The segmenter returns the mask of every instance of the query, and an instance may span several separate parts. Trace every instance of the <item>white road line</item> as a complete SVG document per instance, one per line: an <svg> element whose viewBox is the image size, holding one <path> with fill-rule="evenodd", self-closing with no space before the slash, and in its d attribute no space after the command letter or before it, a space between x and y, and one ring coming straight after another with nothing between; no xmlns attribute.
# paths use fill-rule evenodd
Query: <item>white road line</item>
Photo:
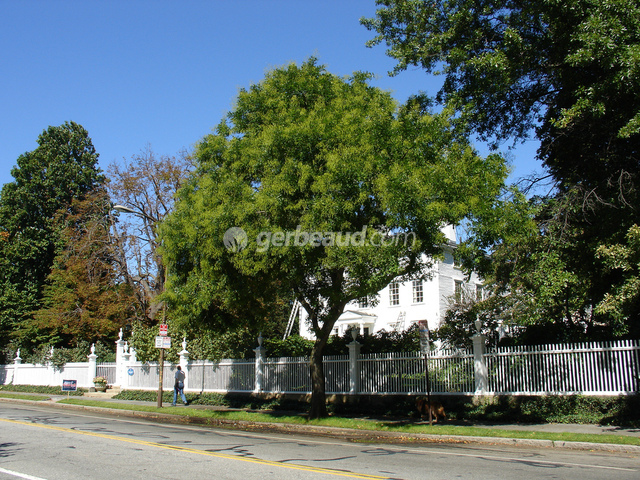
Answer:
<svg viewBox="0 0 640 480"><path fill-rule="evenodd" d="M2 468L0 468L0 473L2 473L20 478L28 480L45 480L45 479L13 471Z"/></svg>

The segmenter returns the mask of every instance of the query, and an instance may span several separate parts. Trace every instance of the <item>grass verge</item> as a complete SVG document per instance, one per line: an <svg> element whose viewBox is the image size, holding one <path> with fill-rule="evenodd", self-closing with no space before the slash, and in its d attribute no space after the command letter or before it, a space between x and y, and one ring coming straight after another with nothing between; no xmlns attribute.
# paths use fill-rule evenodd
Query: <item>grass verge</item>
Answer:
<svg viewBox="0 0 640 480"><path fill-rule="evenodd" d="M10 393L0 393L0 398L5 398L25 400L38 401L46 401L51 399L45 396L37 395L14 394Z"/></svg>
<svg viewBox="0 0 640 480"><path fill-rule="evenodd" d="M204 409L195 409L187 407L166 407L161 409L151 406L105 402L94 400L69 399L60 401L60 403L124 410L167 414L208 419L213 423L217 421L261 423L273 423L295 425L321 426L374 432L393 432L407 434L449 435L528 439L575 442L600 443L623 445L635 445L640 446L640 438L627 436L606 434L598 434L560 433L536 431L512 430L466 426L459 426L440 424L433 425L415 424L387 421L381 421L347 418L335 416L318 420L309 420L305 417L300 415L287 415L241 411L232 411Z"/></svg>

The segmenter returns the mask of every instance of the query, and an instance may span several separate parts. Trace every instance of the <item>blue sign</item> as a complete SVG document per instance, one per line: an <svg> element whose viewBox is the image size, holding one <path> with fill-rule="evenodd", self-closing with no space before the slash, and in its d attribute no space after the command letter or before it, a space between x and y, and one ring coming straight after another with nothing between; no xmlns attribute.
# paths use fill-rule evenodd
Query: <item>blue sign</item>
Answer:
<svg viewBox="0 0 640 480"><path fill-rule="evenodd" d="M133 368L129 368L128 370L128 374L129 376L133 376L134 374L134 370Z"/></svg>
<svg viewBox="0 0 640 480"><path fill-rule="evenodd" d="M68 391L66 392L72 391L76 391L77 389L77 380L63 380L62 387L62 391Z"/></svg>

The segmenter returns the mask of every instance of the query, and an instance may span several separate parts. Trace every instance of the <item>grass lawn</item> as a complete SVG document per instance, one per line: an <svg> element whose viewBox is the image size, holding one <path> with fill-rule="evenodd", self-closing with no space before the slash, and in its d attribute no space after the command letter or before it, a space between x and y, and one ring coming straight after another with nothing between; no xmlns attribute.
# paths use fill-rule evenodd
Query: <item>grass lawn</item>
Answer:
<svg viewBox="0 0 640 480"><path fill-rule="evenodd" d="M378 421L348 418L335 416L318 420L309 420L303 415L285 415L240 411L231 411L207 409L198 409L186 407L167 407L160 409L153 406L106 402L96 400L69 399L58 402L60 403L155 413L211 419L211 425L218 421L232 422L269 423L317 426L352 429L375 432L393 432L409 434L449 435L464 436L494 437L576 442L603 443L625 445L640 445L640 438L620 435L602 434L559 433L538 431L512 430L466 426L458 426L442 424L429 425L421 424L401 424L389 421Z"/></svg>
<svg viewBox="0 0 640 480"><path fill-rule="evenodd" d="M41 401L50 400L50 398L45 396L39 395L14 394L12 393L4 393L0 392L0 398L7 398L25 400L37 401Z"/></svg>

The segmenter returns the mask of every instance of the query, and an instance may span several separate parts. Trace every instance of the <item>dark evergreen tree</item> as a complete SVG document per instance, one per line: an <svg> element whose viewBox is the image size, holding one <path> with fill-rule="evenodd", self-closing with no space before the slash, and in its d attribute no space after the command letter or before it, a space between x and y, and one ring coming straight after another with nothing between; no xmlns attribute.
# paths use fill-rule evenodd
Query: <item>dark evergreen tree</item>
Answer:
<svg viewBox="0 0 640 480"><path fill-rule="evenodd" d="M86 130L76 123L68 122L60 126L47 128L39 137L37 148L20 156L12 172L15 181L4 185L0 194L0 230L2 237L0 244L0 334L1 342L6 343L13 335L16 330L41 304L43 287L60 247L60 232L53 219L60 210L71 209L72 199L81 199L105 180L97 166L98 156Z"/></svg>

